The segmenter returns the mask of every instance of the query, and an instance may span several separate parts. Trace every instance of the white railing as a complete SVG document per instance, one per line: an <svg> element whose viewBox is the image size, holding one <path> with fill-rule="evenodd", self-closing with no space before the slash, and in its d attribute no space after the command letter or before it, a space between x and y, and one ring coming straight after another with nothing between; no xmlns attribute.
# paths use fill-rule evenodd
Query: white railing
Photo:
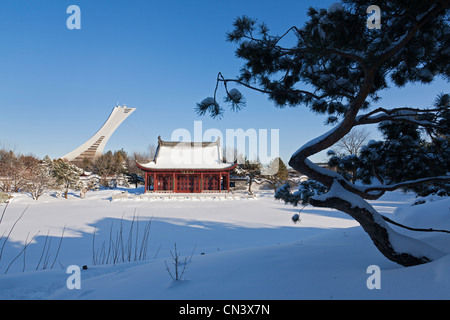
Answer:
<svg viewBox="0 0 450 320"><path fill-rule="evenodd" d="M232 200L251 199L257 199L257 195L250 195L241 193L237 193L229 192L225 190L220 191L216 190L203 190L208 192L196 193L185 193L163 192L150 192L143 194L136 195L126 192L114 195L113 195L111 200L121 200L125 199L140 200L167 200L165 199L174 200L221 200L228 199Z"/></svg>

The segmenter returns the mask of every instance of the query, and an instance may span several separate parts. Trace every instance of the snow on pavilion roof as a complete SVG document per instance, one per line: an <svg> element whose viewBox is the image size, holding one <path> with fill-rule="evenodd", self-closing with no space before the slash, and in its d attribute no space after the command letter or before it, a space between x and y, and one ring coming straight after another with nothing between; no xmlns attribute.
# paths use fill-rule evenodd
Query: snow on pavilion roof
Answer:
<svg viewBox="0 0 450 320"><path fill-rule="evenodd" d="M222 160L222 153L219 139L212 142L186 142L162 141L160 137L158 137L158 145L154 159L146 164L137 163L144 169L224 169L231 168L235 164L225 163Z"/></svg>

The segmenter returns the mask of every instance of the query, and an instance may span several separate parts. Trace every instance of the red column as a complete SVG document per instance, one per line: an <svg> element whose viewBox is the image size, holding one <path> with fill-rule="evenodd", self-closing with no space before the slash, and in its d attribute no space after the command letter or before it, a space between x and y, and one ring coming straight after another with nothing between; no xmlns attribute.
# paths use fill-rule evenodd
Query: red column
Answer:
<svg viewBox="0 0 450 320"><path fill-rule="evenodd" d="M200 174L200 191L201 193L204 189L203 173L202 171Z"/></svg>
<svg viewBox="0 0 450 320"><path fill-rule="evenodd" d="M153 173L153 184L154 188L153 191L156 192L157 190L157 184L156 177L156 173Z"/></svg>
<svg viewBox="0 0 450 320"><path fill-rule="evenodd" d="M175 178L175 172L173 172L172 175L173 191L175 194L176 190L176 186L177 186Z"/></svg>
<svg viewBox="0 0 450 320"><path fill-rule="evenodd" d="M148 174L149 173L145 172L145 186L144 193L147 193L148 183Z"/></svg>
<svg viewBox="0 0 450 320"><path fill-rule="evenodd" d="M227 191L230 192L230 171L228 171L227 174Z"/></svg>

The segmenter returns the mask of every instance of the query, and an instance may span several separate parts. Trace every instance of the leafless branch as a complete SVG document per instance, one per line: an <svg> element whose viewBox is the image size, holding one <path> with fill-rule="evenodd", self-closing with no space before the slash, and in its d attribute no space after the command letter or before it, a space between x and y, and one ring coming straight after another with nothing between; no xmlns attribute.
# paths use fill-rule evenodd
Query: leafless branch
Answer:
<svg viewBox="0 0 450 320"><path fill-rule="evenodd" d="M214 100L216 96L217 86L218 82L222 82L225 84L224 85L229 82L234 82L256 91L267 94L281 93L298 94L305 94L310 96L316 99L321 99L325 97L326 97L326 95L318 96L315 94L311 92L303 90L295 89L297 90L279 90L276 92L255 87L248 84L237 79L230 79L224 78L220 71L217 79L216 88L214 94Z"/></svg>
<svg viewBox="0 0 450 320"><path fill-rule="evenodd" d="M446 176L441 176L429 177L418 179L406 181L399 183L388 185L384 185L370 186L364 189L365 194L366 193L376 191L393 191L402 188L409 187L429 182L438 181L445 181L450 180L450 176L448 175Z"/></svg>
<svg viewBox="0 0 450 320"><path fill-rule="evenodd" d="M444 107L425 109L403 107L403 108L388 109L382 108L378 108L366 114L356 117L355 122L355 126L362 125L378 123L389 120L390 121L399 121L406 122L418 125L427 128L437 128L439 127L437 123L433 121L427 120L421 120L417 118L427 114L433 113L431 112L438 113L443 112L450 109L448 107Z"/></svg>
<svg viewBox="0 0 450 320"><path fill-rule="evenodd" d="M183 276L186 269L187 261L187 257L184 258L184 261L180 261L181 254L177 251L176 242L174 245L174 253L170 250L170 254L172 258L172 263L174 267L174 273L171 272L171 270L167 264L166 261L164 261L166 269L169 274L173 280L181 280L182 276ZM183 265L182 267L181 269L181 265Z"/></svg>
<svg viewBox="0 0 450 320"><path fill-rule="evenodd" d="M450 231L446 230L437 229L427 228L429 229L421 228L417 228L409 227L394 221L389 218L382 216L383 219L388 222L395 225L405 229L413 231L426 232L435 232L450 233Z"/></svg>

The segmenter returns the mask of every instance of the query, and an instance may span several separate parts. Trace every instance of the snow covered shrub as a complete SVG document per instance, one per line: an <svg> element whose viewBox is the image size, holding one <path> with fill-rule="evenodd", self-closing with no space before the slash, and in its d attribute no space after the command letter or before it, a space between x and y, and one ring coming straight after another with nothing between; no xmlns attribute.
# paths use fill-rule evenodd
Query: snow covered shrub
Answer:
<svg viewBox="0 0 450 320"><path fill-rule="evenodd" d="M346 180L351 181L355 183L357 179L357 172L360 162L359 156L353 154L342 156L335 154L330 157L328 164L331 168L336 168L336 171L342 175Z"/></svg>
<svg viewBox="0 0 450 320"><path fill-rule="evenodd" d="M422 132L418 129L418 125L406 123L401 123L390 121L380 123L379 128L385 139L384 141L372 141L361 149L358 165L358 177L364 184L371 184L374 177L383 185L399 183L410 180L415 180L432 176L445 176L450 167L450 152L449 139L438 135L429 141L422 139ZM430 194L450 195L450 185L448 182L436 180L404 187L404 190L414 191L419 196L426 196Z"/></svg>
<svg viewBox="0 0 450 320"><path fill-rule="evenodd" d="M9 195L7 193L1 192L0 193L0 203L4 203L9 199Z"/></svg>
<svg viewBox="0 0 450 320"><path fill-rule="evenodd" d="M326 193L327 188L320 183L316 181L312 180L307 180L300 183L297 191L291 192L291 186L287 183L285 184L276 191L275 195L275 199L281 200L294 206L298 206L299 203L303 205L309 204L309 201L312 196L318 195Z"/></svg>
<svg viewBox="0 0 450 320"><path fill-rule="evenodd" d="M64 198L68 198L69 189L80 189L80 177L83 172L83 170L72 164L62 159L53 160L52 167L52 175L55 180L56 185L59 187L64 194Z"/></svg>

